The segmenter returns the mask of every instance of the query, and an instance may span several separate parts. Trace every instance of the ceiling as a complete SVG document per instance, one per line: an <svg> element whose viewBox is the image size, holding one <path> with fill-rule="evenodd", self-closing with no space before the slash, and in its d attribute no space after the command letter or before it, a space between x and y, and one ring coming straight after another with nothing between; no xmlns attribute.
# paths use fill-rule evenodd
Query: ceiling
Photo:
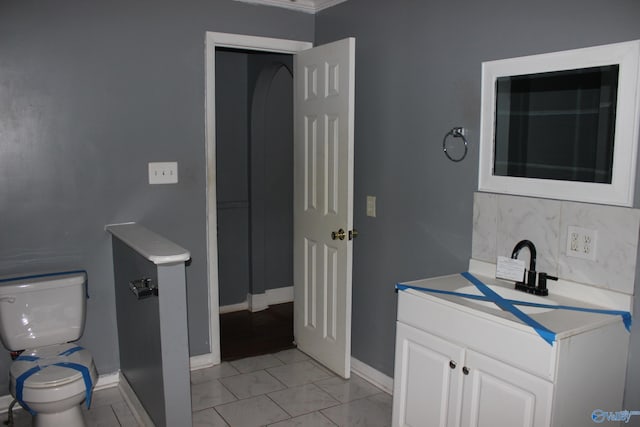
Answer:
<svg viewBox="0 0 640 427"><path fill-rule="evenodd" d="M284 8L291 9L314 14L319 11L323 10L348 0L235 0L248 3L259 4Z"/></svg>

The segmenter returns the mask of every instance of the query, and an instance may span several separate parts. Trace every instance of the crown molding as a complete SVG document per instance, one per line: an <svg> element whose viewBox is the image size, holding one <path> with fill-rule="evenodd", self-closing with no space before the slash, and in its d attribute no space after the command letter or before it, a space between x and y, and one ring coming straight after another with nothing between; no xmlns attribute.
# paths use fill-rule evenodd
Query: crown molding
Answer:
<svg viewBox="0 0 640 427"><path fill-rule="evenodd" d="M331 7L348 0L234 0L248 3L278 7L299 11L307 13L314 14L320 11Z"/></svg>

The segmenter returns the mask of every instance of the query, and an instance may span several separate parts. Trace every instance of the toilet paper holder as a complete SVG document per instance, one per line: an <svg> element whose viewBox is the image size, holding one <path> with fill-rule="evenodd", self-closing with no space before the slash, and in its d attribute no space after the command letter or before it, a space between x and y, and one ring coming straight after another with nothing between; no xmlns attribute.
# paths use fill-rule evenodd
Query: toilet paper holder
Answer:
<svg viewBox="0 0 640 427"><path fill-rule="evenodd" d="M152 278L146 277L140 279L129 281L129 287L131 291L139 300L158 295L158 291L157 284L153 282Z"/></svg>

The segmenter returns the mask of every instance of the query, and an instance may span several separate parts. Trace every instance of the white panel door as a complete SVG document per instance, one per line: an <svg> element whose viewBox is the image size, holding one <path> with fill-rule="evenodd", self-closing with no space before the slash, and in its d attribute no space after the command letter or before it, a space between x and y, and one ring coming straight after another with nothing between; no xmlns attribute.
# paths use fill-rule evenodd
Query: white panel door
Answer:
<svg viewBox="0 0 640 427"><path fill-rule="evenodd" d="M459 423L460 406L462 389L462 369L464 358L464 348L402 323L398 322L396 332L396 347L394 381L392 427L420 427L424 426L443 427L457 427Z"/></svg>
<svg viewBox="0 0 640 427"><path fill-rule="evenodd" d="M350 377L352 241L349 237L353 219L353 201L354 67L355 39L349 38L301 52L294 57L294 321L294 332L298 347L344 378ZM345 238L332 240L332 232L344 230Z"/></svg>
<svg viewBox="0 0 640 427"><path fill-rule="evenodd" d="M463 392L462 427L548 427L551 422L551 412L553 385L549 382L506 364L477 353L467 350L465 364L468 374L464 381Z"/></svg>

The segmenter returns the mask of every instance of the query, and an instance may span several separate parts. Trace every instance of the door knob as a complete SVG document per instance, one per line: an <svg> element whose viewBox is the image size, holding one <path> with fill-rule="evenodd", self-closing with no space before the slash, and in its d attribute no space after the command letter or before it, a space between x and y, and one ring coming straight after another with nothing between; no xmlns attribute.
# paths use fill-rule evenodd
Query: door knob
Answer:
<svg viewBox="0 0 640 427"><path fill-rule="evenodd" d="M358 237L358 231L355 229L349 231L349 240L352 240Z"/></svg>
<svg viewBox="0 0 640 427"><path fill-rule="evenodd" d="M332 232L331 235L332 240L337 240L335 239L344 240L346 236L346 233L341 227L337 232L335 231Z"/></svg>

